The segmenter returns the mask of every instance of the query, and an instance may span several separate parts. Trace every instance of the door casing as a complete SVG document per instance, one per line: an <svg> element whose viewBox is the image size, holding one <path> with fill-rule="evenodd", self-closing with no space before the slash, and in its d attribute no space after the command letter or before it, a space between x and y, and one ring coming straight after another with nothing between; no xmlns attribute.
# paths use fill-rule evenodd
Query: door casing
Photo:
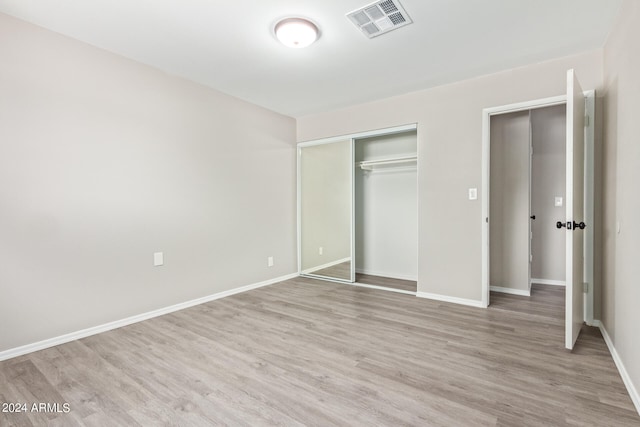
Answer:
<svg viewBox="0 0 640 427"><path fill-rule="evenodd" d="M482 188L484 192L482 196L482 260L481 301L483 307L488 307L490 300L490 249L489 242L490 230L489 213L490 199L490 125L492 116L553 106L566 104L567 100L566 94L560 96L545 98L483 109L482 162ZM585 229L584 256L584 281L588 284L587 292L585 296L585 322L589 325L594 324L593 313L593 268L594 264L593 255L594 228L593 224L594 214L594 136L595 90L584 91L587 115L590 119L585 131L585 221L589 226Z"/></svg>

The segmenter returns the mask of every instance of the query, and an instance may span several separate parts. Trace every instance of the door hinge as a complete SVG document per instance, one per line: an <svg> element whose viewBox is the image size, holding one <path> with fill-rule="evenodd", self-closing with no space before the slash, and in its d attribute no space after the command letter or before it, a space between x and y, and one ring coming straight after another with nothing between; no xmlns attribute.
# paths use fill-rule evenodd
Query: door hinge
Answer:
<svg viewBox="0 0 640 427"><path fill-rule="evenodd" d="M585 115L585 127L589 127L590 125L590 117L589 115Z"/></svg>
<svg viewBox="0 0 640 427"><path fill-rule="evenodd" d="M589 284L586 282L584 282L583 285L583 293L588 293L589 289Z"/></svg>

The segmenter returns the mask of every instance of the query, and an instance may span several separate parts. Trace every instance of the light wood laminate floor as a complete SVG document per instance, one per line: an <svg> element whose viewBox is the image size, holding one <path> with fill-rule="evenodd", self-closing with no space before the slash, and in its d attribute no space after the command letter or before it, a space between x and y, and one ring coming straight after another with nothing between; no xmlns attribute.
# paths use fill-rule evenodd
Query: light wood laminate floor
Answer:
<svg viewBox="0 0 640 427"><path fill-rule="evenodd" d="M520 311L509 307L526 306L525 297L492 295L493 306L486 310L417 298L412 296L304 278L299 278L219 300L0 363L0 402L70 403L69 414L0 414L0 425L104 426L203 425L260 426L264 425L367 426L640 426L640 421L598 330L585 327L572 354L563 348L563 321L543 307ZM528 303L543 295L535 292Z"/></svg>
<svg viewBox="0 0 640 427"><path fill-rule="evenodd" d="M563 323L565 316L565 287L549 285L533 284L531 290L531 296L527 297L495 292L491 292L490 297L490 303L491 309L498 310L503 310L555 319Z"/></svg>

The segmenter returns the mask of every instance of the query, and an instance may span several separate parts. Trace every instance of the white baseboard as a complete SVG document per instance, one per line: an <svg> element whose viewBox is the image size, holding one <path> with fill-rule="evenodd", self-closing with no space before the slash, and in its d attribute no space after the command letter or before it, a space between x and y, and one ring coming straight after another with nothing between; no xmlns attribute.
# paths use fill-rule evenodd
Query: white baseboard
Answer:
<svg viewBox="0 0 640 427"><path fill-rule="evenodd" d="M122 327L191 307L236 294L266 286L294 278L299 276L298 273L288 275L273 279L232 289L170 306L100 325L33 343L0 352L0 361L9 359L62 344Z"/></svg>
<svg viewBox="0 0 640 427"><path fill-rule="evenodd" d="M387 291L416 296L416 292L410 291L394 288L386 287L384 286L372 285L360 282L355 282L351 283L347 283L350 285L367 288Z"/></svg>
<svg viewBox="0 0 640 427"><path fill-rule="evenodd" d="M349 257L334 261L318 266L307 269L301 271L301 274L314 274L314 272L327 268L329 268L349 261L352 259Z"/></svg>
<svg viewBox="0 0 640 427"><path fill-rule="evenodd" d="M556 286L566 286L566 282L565 281L546 279L536 279L532 278L530 281L531 284L553 285Z"/></svg>
<svg viewBox="0 0 640 427"><path fill-rule="evenodd" d="M597 324L608 347L617 368L639 415L640 413L640 395L637 389L633 383L622 361L617 352L611 339L602 322L598 320L594 320L594 326Z"/></svg>
<svg viewBox="0 0 640 427"><path fill-rule="evenodd" d="M521 296L526 296L530 298L531 294L530 290L524 290L516 289L501 287L494 286L490 286L490 291L509 294Z"/></svg>
<svg viewBox="0 0 640 427"><path fill-rule="evenodd" d="M440 301L458 304L469 306L483 308L487 307L479 300L473 300L454 297L437 294L428 293L424 292L417 292L415 296L422 298Z"/></svg>
<svg viewBox="0 0 640 427"><path fill-rule="evenodd" d="M356 273L361 274L365 274L374 276L391 278L396 279L413 281L417 281L417 276L399 274L383 272L356 268Z"/></svg>

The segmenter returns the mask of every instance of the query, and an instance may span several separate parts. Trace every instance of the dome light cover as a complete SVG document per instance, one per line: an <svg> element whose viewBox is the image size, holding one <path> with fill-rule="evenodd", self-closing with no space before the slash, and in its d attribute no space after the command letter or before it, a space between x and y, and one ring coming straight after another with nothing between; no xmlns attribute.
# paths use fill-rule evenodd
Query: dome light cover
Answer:
<svg viewBox="0 0 640 427"><path fill-rule="evenodd" d="M319 34L318 27L309 20L302 18L287 18L278 22L275 27L275 34L279 41L287 47L296 48L303 48L309 46L317 40Z"/></svg>

